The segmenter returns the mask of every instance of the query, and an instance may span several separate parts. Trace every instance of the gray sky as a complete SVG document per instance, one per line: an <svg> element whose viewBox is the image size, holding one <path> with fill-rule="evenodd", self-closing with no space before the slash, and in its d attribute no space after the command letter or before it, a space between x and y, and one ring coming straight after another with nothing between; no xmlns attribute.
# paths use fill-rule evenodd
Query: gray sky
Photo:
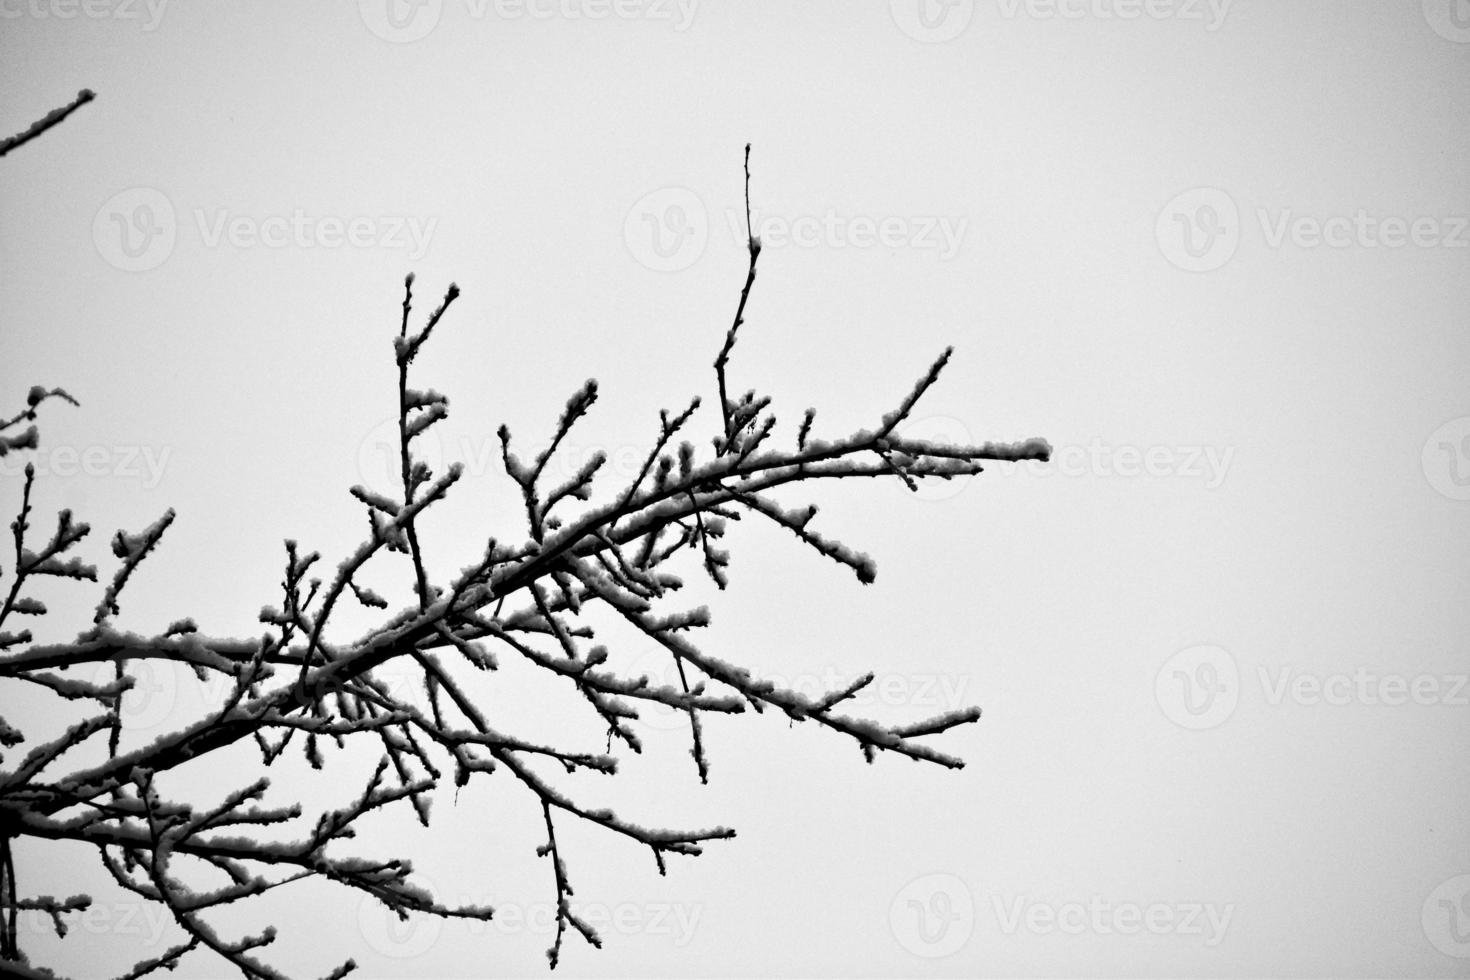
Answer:
<svg viewBox="0 0 1470 980"><path fill-rule="evenodd" d="M210 633L255 635L259 606L277 600L285 536L336 561L357 543L363 522L347 486L379 480L394 401L391 347L405 271L416 271L420 315L455 281L464 289L415 375L452 398L437 448L470 472L428 537L436 569L453 575L492 534L521 535L521 511L497 468L497 424L532 446L585 377L601 380L603 400L569 447L568 464L648 446L660 409L714 401L711 368L744 276L741 147L753 142L751 199L765 248L731 383L772 395L786 434L810 404L823 437L874 424L948 344L955 358L916 414L915 434L969 441L1047 436L1056 458L913 494L886 484L821 489L821 528L878 559L875 586L766 528L736 527L730 592L690 585L716 616L702 648L809 691L876 671L866 714L899 720L978 703L985 717L935 741L969 762L959 773L862 755L832 732L750 715L708 722L712 785L698 786L682 729L654 716L648 755L585 793L646 824L736 826L741 835L657 876L647 851L568 826L565 846L579 902L606 923L601 952L570 939L558 975L756 976L1465 976L1470 968L1470 688L1466 687L1470 573L1470 226L1470 11L1464 1L910 0L805 3L644 0L400 0L243 6L0 0L1 131L14 132L89 86L99 99L3 162L1 390L13 411L29 384L65 385L83 407L47 406L39 456L41 514L67 505L94 524L98 559L113 528L139 529L171 505L180 517L132 587L118 625L147 632L190 614ZM277 964L312 977L354 954L368 977L544 975L552 891L535 801L495 780L439 801L432 835L387 819L364 842L411 854L445 897L500 906L489 927L394 927L348 894L310 885L258 904L239 923L280 922ZM113 895L64 943L35 938L59 968L102 977L168 944L145 914ZM543 700L494 700L498 717L598 741L577 700L546 686ZM88 856L22 851L21 885L64 894L96 881ZM186 682L160 676L153 700L133 706L139 737L183 722L202 702ZM361 784L350 758L332 783L280 781L334 802ZM4 715L42 721L42 709L6 687ZM634 643L615 652L632 671L662 668ZM229 769L195 775L200 794L228 785ZM219 975L219 963L199 955L178 976ZM13 512L20 482L5 460L5 507Z"/></svg>

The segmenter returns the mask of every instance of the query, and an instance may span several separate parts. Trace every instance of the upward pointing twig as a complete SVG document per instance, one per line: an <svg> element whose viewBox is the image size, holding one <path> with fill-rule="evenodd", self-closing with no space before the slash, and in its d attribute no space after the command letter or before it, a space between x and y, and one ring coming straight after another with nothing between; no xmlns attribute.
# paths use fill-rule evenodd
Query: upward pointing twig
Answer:
<svg viewBox="0 0 1470 980"><path fill-rule="evenodd" d="M725 367L734 344L739 326L743 323L743 315L756 273L756 263L761 247L760 239L753 235L750 216L749 167L750 143L745 146L745 206L746 210L749 262L747 278L742 291L733 323L728 331L723 345L714 363L717 376L723 425L723 438L720 452L721 456L731 449L734 434L731 428L731 405L727 393Z"/></svg>

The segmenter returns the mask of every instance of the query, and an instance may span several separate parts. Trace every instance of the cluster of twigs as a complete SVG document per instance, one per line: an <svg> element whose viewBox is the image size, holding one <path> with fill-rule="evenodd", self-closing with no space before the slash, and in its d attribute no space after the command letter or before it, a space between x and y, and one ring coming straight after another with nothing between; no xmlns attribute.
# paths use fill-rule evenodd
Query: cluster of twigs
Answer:
<svg viewBox="0 0 1470 980"><path fill-rule="evenodd" d="M782 484L885 475L908 485L978 473L989 460L1047 459L1047 443L945 445L895 434L951 356L946 350L877 426L832 441L813 438L814 411L804 413L791 448L776 448L769 397L728 395L726 371L755 276L761 241L750 235L748 272L736 315L714 364L721 414L708 451L683 438L701 400L674 414L660 411L658 431L637 475L604 505L586 505L606 455L596 454L572 476L552 485L547 470L559 446L599 397L593 380L568 399L548 448L528 460L516 453L508 429L499 429L504 469L520 490L529 538L516 546L491 539L478 560L450 580L436 582L419 540L418 521L462 478L459 464L432 473L414 442L449 412L445 395L409 385L410 368L460 292L452 283L421 329L410 331L414 278L407 276L395 352L398 375L398 487L391 497L357 485L350 492L365 509L368 536L334 571L313 575L322 557L286 540L282 601L260 611L266 631L254 640L212 638L183 618L158 635L141 636L113 626L124 586L167 531L172 511L136 535L118 531L111 548L119 563L87 629L72 642L42 645L7 623L47 611L25 588L40 575L97 582L97 569L70 554L90 529L62 510L48 541L37 547L31 535L34 468L26 467L9 587L0 610L0 680L29 682L52 695L96 704L97 714L5 761L0 788L0 972L48 977L18 946L16 913L25 910L50 916L59 934L90 899L20 898L10 842L22 836L92 845L112 879L144 900L165 906L187 938L122 975L131 978L173 966L192 949L208 948L252 979L284 976L257 956L275 932L226 939L205 919L210 910L305 878L320 877L377 898L401 918L413 913L489 919L492 908L445 906L412 880L409 860L369 860L339 851L361 816L404 801L427 827L430 794L450 765L455 786L500 770L530 793L542 815L556 898L556 936L546 954L555 968L568 930L599 946L599 934L572 908L567 866L556 835L558 819L584 820L649 849L662 875L667 855L699 855L704 842L734 837L731 828L657 829L579 803L537 770L534 759L552 759L568 772L617 773L616 744L640 752L639 706L657 702L686 714L697 776L709 779L702 713L777 710L795 721L812 721L852 739L870 761L884 751L955 769L964 763L920 740L979 718L974 707L907 724L884 725L841 712L874 675L817 698L778 686L701 649L688 636L711 622L708 607L662 612L665 600L683 584L672 569L685 552L722 590L727 584L726 526L749 515L776 523L868 584L875 576L873 560L815 529L816 507L785 510L766 493ZM295 741L313 768L326 766L321 743L378 742L382 756L360 794L340 807L307 817L300 806L264 806L269 780L260 777L204 810L165 799L156 777L248 738L268 767ZM522 657L573 685L607 729L606 751L581 750L531 742L493 727L466 687L466 677L494 670L503 655ZM120 744L121 706L143 661L188 665L202 682L222 679L228 696L192 722L136 748ZM363 569L386 552L408 557L415 601L354 642L329 641L326 627L343 601L385 610L389 603L360 580ZM607 608L665 650L677 669L677 685L617 673L583 613ZM71 399L64 391L35 388L23 413L0 425L0 454L36 448L35 428L4 436L48 398ZM417 702L374 674L391 661L409 662L427 694ZM189 858L217 872L217 888L191 887L172 869L176 858ZM109 741L103 762L68 770L64 756L105 732ZM55 672L100 663L114 667L110 681L87 681ZM0 741L8 750L31 741L0 719ZM338 978L355 967L350 959L328 974ZM746 207L749 218L749 151L746 147Z"/></svg>

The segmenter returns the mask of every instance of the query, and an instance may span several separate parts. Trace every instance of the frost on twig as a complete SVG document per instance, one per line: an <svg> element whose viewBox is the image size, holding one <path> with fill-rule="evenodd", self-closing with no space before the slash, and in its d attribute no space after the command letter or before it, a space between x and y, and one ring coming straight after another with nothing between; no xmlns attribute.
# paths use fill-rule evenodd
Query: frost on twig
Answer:
<svg viewBox="0 0 1470 980"><path fill-rule="evenodd" d="M34 139L61 122L74 111L95 98L95 94L89 89L82 89L71 103L51 111L21 132L12 136L0 139L0 156L4 156L14 149Z"/></svg>
<svg viewBox="0 0 1470 980"><path fill-rule="evenodd" d="M719 413L701 416L698 397L678 412L663 410L636 475L597 505L590 502L607 457L599 453L559 481L551 464L575 426L597 406L598 385L589 379L569 396L545 450L525 459L507 427L499 428L502 465L518 491L526 538L489 537L479 557L450 578L436 574L418 530L425 515L456 489L463 468L430 469L416 441L450 412L449 397L410 382L411 368L460 292L453 284L419 329L411 330L415 279L406 277L394 357L397 370L397 480L392 493L353 486L347 499L367 520L362 543L325 572L321 554L286 540L280 595L260 609L261 635L234 639L209 636L186 616L151 637L119 629L120 597L175 518L172 509L140 532L119 531L110 541L115 565L88 628L68 643L36 644L25 624L49 613L27 586L39 575L97 584L98 570L73 553L90 529L63 510L45 540L31 540L35 469L25 469L7 583L0 581L0 681L93 707L87 718L58 734L36 738L0 722L0 972L40 976L18 943L17 912L46 915L59 935L90 898L31 895L21 889L10 842L21 837L91 847L114 883L169 911L183 941L122 974L130 978L172 968L185 956L205 950L249 978L284 975L266 959L276 931L227 936L208 912L316 877L384 904L393 914L489 919L487 906L446 906L413 880L410 860L357 857L341 847L366 815L403 805L428 827L434 788L493 776L519 788L542 815L550 885L556 897L556 935L546 955L554 969L571 932L596 947L602 939L575 911L565 824L579 822L647 851L662 875L670 855L697 856L707 842L735 837L732 828L661 829L579 801L584 779L618 774L621 751L642 752L641 711L653 704L685 714L695 774L707 782L712 750L701 721L707 713L775 712L829 730L873 761L881 752L955 769L963 761L924 740L979 718L976 707L891 726L844 712L873 674L816 697L783 687L709 651L694 638L714 621L709 607L671 608L684 569L730 584L730 525L746 518L773 523L865 584L875 581L876 563L822 527L816 506L784 507L769 492L788 484L869 477L908 485L978 473L990 462L1049 458L1045 440L960 446L895 435L952 356L946 349L922 372L897 407L846 437L816 438L814 408L804 411L790 448L780 448L770 398L752 390L732 398L726 374L755 276L761 243L750 234L745 285L714 365ZM265 769L294 748L315 769L346 767L331 751L349 744L373 746L379 759L360 791L321 813L271 802L271 781L258 777L206 806L169 800L166 776L232 744L255 748ZM520 659L574 690L567 711L587 710L606 734L606 745L555 745L500 729L475 696L470 678L492 679L505 657ZM143 666L189 669L224 695L195 718L141 746L123 744L120 708ZM672 685L618 671L589 620L595 611L625 622L667 654L678 678ZM0 424L0 454L36 448L35 408L49 398L73 401L63 390L33 388L21 413ZM412 601L394 613L382 589L390 568L386 554L406 559ZM355 640L332 627L343 599L382 620ZM414 690L390 683L381 668L392 662L411 673ZM186 861L216 878L208 887L173 870ZM692 431L707 418L714 430L704 453ZM79 751L105 730L106 753ZM67 670L112 667L88 680ZM342 976L355 967L345 959L326 975Z"/></svg>

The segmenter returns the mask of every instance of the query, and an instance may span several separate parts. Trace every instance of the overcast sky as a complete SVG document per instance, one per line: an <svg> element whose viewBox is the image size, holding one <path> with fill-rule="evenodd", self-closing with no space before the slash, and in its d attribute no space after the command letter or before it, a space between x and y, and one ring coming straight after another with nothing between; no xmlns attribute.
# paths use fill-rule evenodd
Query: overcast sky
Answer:
<svg viewBox="0 0 1470 980"><path fill-rule="evenodd" d="M258 608L277 599L286 536L339 561L363 531L349 485L381 483L395 400L391 346L406 272L416 271L420 315L455 281L464 291L414 370L452 403L433 450L469 471L428 536L432 565L448 578L492 535L522 537L521 510L498 472L497 424L533 445L585 377L599 378L603 399L568 447L569 468L603 448L622 477L665 409L714 398L711 367L745 276L742 147L750 141L753 222L765 245L731 384L771 394L785 434L814 405L820 437L874 424L948 344L957 351L911 431L957 441L1048 437L1052 464L1008 466L915 495L885 483L815 489L820 528L878 560L874 586L767 528L735 528L729 592L690 587L715 613L702 648L812 693L875 670L864 713L896 721L979 704L982 720L933 740L969 763L959 772L862 754L832 731L751 715L708 722L711 785L697 784L683 728L653 715L648 755L584 793L645 824L736 827L741 835L658 877L646 850L570 826L563 847L584 911L605 925L601 952L570 938L558 973L573 976L1465 976L1470 969L1470 385L1470 6L1462 0L865 0L443 0L191 5L125 0L0 0L0 130L13 133L89 86L98 100L2 162L0 396L13 412L30 384L65 385L82 407L47 404L37 462L40 514L68 506L94 525L98 560L114 528L139 529L172 505L179 517L124 599L119 626L149 632L187 614L213 635L259 635ZM413 857L445 898L500 907L492 924L401 927L348 893L308 884L261 902L240 923L279 922L275 964L314 977L353 954L370 977L544 975L553 895L535 801L499 776L438 801L433 833L384 819L363 844ZM164 949L176 934L101 885L98 908L62 943L29 933L57 968L99 978ZM65 894L97 884L95 860L61 847L18 851L21 889ZM542 701L499 701L497 717L599 740L580 700L547 686ZM160 676L129 722L150 738L203 704L186 681ZM326 783L281 773L282 797L338 802L361 785L362 767L347 758ZM57 591L47 637L68 637L95 594ZM49 705L7 686L2 714L43 724ZM663 663L633 643L614 652L630 671L661 672ZM385 564L370 582L406 602L402 569ZM220 976L221 962L196 954L177 976ZM14 458L1 461L7 513L20 495ZM194 783L204 796L229 784L227 767Z"/></svg>

